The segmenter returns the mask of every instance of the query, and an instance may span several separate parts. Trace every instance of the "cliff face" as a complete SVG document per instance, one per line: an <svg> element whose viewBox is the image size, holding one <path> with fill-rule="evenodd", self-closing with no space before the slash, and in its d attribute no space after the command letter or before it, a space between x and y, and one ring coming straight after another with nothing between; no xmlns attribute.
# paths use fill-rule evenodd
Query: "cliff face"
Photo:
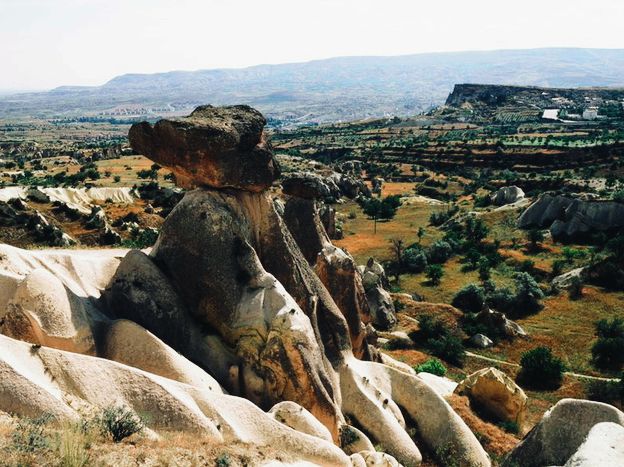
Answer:
<svg viewBox="0 0 624 467"><path fill-rule="evenodd" d="M621 101L624 97L624 89L590 88L553 88L522 86L476 84L456 84L452 92L445 101L447 106L459 107L466 103L496 107L509 104L525 107L529 104L537 105L540 109L549 108L559 108L561 104L559 98L584 105L586 98L609 101Z"/></svg>

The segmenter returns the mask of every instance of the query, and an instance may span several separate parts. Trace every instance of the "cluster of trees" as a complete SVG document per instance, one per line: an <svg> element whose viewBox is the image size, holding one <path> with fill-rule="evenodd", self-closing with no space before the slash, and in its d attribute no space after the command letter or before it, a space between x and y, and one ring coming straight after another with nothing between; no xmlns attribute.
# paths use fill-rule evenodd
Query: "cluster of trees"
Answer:
<svg viewBox="0 0 624 467"><path fill-rule="evenodd" d="M47 175L44 177L36 177L32 171L26 169L23 173L12 176L13 183L22 185L50 187L57 186L69 186L73 187L90 180L98 180L101 176L97 166L93 163L88 163L80 167L77 173L70 175L65 171L52 175Z"/></svg>
<svg viewBox="0 0 624 467"><path fill-rule="evenodd" d="M374 233L376 233L377 223L378 220L389 220L394 218L398 209L401 205L401 199L400 195L392 195L384 198L364 198L359 200L360 205L364 213L365 214L374 221Z"/></svg>

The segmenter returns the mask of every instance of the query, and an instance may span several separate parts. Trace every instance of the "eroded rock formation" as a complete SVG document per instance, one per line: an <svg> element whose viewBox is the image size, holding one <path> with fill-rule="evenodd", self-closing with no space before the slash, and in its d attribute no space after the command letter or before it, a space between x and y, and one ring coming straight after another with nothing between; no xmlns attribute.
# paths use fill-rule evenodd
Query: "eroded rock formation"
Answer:
<svg viewBox="0 0 624 467"><path fill-rule="evenodd" d="M29 416L47 410L62 419L77 418L76 406L94 410L119 402L150 416L150 430L186 430L216 442L242 441L262 445L274 444L297 460L329 466L382 462L388 465L418 466L423 456L407 430L412 427L430 451L452 450L462 465L489 466L491 461L472 432L441 395L410 368L372 349L366 337L370 326L362 280L350 256L332 245L322 226L314 199L291 196L282 215L267 189L279 174L262 132L264 121L258 113L246 107L218 109L203 107L184 120L135 125L129 135L134 147L174 171L182 184L195 187L171 211L149 256L142 252L28 252L8 247L1 252L0 295L2 332L13 337L0 336L0 410ZM346 441L347 420L363 430ZM371 452L372 442L383 445L388 454Z"/></svg>

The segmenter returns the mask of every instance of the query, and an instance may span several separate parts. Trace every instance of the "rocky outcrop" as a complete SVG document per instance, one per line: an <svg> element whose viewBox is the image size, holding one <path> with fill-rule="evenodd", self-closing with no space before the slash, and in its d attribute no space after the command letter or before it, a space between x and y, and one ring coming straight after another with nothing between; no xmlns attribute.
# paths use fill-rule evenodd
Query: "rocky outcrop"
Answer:
<svg viewBox="0 0 624 467"><path fill-rule="evenodd" d="M505 314L486 307L476 315L476 320L480 323L484 324L487 327L496 329L499 334L511 339L519 337L526 337L527 335L526 331L517 323L507 318Z"/></svg>
<svg viewBox="0 0 624 467"><path fill-rule="evenodd" d="M611 232L624 228L624 204L613 201L599 201L585 200L559 195L544 194L524 211L518 221L518 226L523 229L534 228L549 228L554 239L566 240L585 239L598 232Z"/></svg>
<svg viewBox="0 0 624 467"><path fill-rule="evenodd" d="M492 340L487 336L483 334L478 333L470 337L468 343L472 346L478 348L484 349L490 347L494 344Z"/></svg>
<svg viewBox="0 0 624 467"><path fill-rule="evenodd" d="M371 257L365 266L358 269L362 276L362 281L371 315L373 325L377 328L383 330L390 330L396 325L397 321L394 305L392 298L385 288L389 283L383 267Z"/></svg>
<svg viewBox="0 0 624 467"><path fill-rule="evenodd" d="M179 185L188 188L203 186L215 188L233 188L255 192L259 192L271 186L272 182L278 177L280 172L263 132L266 121L260 112L247 106L214 107L210 106L200 106L187 117L174 120L160 120L153 126L146 122L134 124L129 131L129 141L134 150L148 157L173 172Z"/></svg>
<svg viewBox="0 0 624 467"><path fill-rule="evenodd" d="M551 282L551 286L555 289L561 291L569 289L573 285L575 281L583 279L583 275L585 268L581 267L582 268L576 268L572 270L558 276L554 277Z"/></svg>
<svg viewBox="0 0 624 467"><path fill-rule="evenodd" d="M587 437L593 427L602 422L610 422L624 427L624 413L611 405L583 400L569 399L563 399L546 412L541 420L504 460L503 465L507 467L519 465L530 467L535 467L547 465L564 465L575 453Z"/></svg>
<svg viewBox="0 0 624 467"><path fill-rule="evenodd" d="M340 198L342 193L338 187L331 178L324 178L317 174L309 172L303 172L286 175L282 181L282 189L283 193L292 196L305 199L326 199L332 197L336 199Z"/></svg>
<svg viewBox="0 0 624 467"><path fill-rule="evenodd" d="M156 432L180 431L202 437L206 442L217 443L245 442L253 446L273 446L302 462L350 467L350 458L338 448L324 439L295 431L279 422L247 400L185 384L112 361L44 347L34 348L29 344L0 335L0 410L25 416L37 417L46 412L52 414L59 422L78 421L83 413L96 413L110 406L124 406L145 417L149 429Z"/></svg>
<svg viewBox="0 0 624 467"><path fill-rule="evenodd" d="M502 206L515 203L519 201L525 197L524 191L520 188L516 186L507 186L501 188L494 193L491 197L491 202L496 206Z"/></svg>
<svg viewBox="0 0 624 467"><path fill-rule="evenodd" d="M328 429L323 425L309 412L304 408L297 404L291 401L285 401L277 404L269 410L269 414L273 416L278 421L286 425L295 430L305 433L327 441L332 443L332 436Z"/></svg>
<svg viewBox="0 0 624 467"><path fill-rule="evenodd" d="M362 282L353 259L349 254L331 244L327 234L320 219L320 210L314 201L300 198L290 198L286 204L283 217L289 230L292 234L307 261L328 291L346 320L349 328L353 352L359 357L370 354L365 340L366 334L365 327L371 320L371 315Z"/></svg>
<svg viewBox="0 0 624 467"><path fill-rule="evenodd" d="M624 427L618 424L610 422L597 423L590 431L585 440L571 458L566 463L564 467L618 467L624 465Z"/></svg>
<svg viewBox="0 0 624 467"><path fill-rule="evenodd" d="M422 461L420 450L406 429L415 426L424 446L432 452L452 448L458 462L473 466L490 466L490 460L476 438L448 403L427 383L397 363L375 363L366 351L370 327L362 331L363 304L361 280L351 258L331 245L323 232L313 200L291 197L307 206L312 223L298 227L318 235L314 242L304 243L294 227L292 233L280 212L262 183L250 184L247 175L229 171L226 184L205 186L188 192L170 213L149 256L136 250L119 259L106 250L87 253L28 253L12 250L9 261L3 260L0 277L0 311L10 301L22 280L38 266L44 267L77 297L87 319L97 357L53 350L56 341L47 340L41 348L0 336L0 410L24 415L49 408L62 419L77 417L76 407L95 409L116 403L147 414L152 431L185 430L212 442L243 442L260 445L275 445L298 461L326 465L348 465L352 459L325 439L343 444L339 434L349 418L366 432L371 441L384 447L388 454L366 456L376 462L414 466ZM141 144L152 145L159 154L178 153L174 162L190 175L199 159L183 151L179 138L193 138L193 144L225 150L243 166L249 154L222 144L221 135L235 130L239 136L255 123L234 120L247 112L214 111L183 120L184 136L174 135L171 149L157 133L143 134ZM80 343L80 308L71 304L56 311L65 318L56 320L66 332L60 336L73 344ZM200 178L215 168L214 161L224 161L222 155L204 151L206 169L197 171ZM45 323L39 326L46 336L58 337L55 327ZM278 405L273 414L262 412L287 400L298 405Z"/></svg>
<svg viewBox="0 0 624 467"><path fill-rule="evenodd" d="M470 401L489 414L501 421L512 422L521 426L526 416L528 398L522 389L510 378L505 373L495 368L491 367L479 370L466 377L458 386L455 391L457 394L469 396Z"/></svg>

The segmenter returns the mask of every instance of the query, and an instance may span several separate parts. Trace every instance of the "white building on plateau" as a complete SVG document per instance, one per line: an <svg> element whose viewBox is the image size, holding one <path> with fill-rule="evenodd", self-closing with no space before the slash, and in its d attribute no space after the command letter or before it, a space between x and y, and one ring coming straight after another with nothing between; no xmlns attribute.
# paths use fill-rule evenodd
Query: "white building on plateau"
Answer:
<svg viewBox="0 0 624 467"><path fill-rule="evenodd" d="M598 109L595 107L589 107L583 111L582 117L586 120L594 120L598 118Z"/></svg>

